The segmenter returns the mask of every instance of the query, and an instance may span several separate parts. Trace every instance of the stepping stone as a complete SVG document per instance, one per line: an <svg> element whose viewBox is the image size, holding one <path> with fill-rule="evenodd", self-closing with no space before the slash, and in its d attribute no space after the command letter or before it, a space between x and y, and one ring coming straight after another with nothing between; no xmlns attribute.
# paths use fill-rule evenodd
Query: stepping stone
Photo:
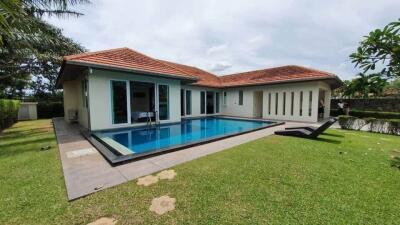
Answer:
<svg viewBox="0 0 400 225"><path fill-rule="evenodd" d="M113 218L103 217L95 221L88 224L86 225L114 225L119 221Z"/></svg>
<svg viewBox="0 0 400 225"><path fill-rule="evenodd" d="M159 179L158 176L148 175L149 176L142 177L138 179L137 184L138 185L148 186L152 184L157 183Z"/></svg>
<svg viewBox="0 0 400 225"><path fill-rule="evenodd" d="M174 170L170 169L172 170L167 170L161 171L161 172L157 174L157 177L161 180L163 179L172 180L177 174Z"/></svg>
<svg viewBox="0 0 400 225"><path fill-rule="evenodd" d="M176 199L174 198L170 198L170 197L166 195L158 198L154 198L150 207L149 210L154 212L159 215L165 214L166 212L171 211L175 209L175 205Z"/></svg>

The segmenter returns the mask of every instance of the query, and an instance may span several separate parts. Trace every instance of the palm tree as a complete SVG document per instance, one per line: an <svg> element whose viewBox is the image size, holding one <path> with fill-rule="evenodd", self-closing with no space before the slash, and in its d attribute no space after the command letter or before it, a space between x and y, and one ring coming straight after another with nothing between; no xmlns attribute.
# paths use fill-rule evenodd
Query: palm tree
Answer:
<svg viewBox="0 0 400 225"><path fill-rule="evenodd" d="M386 80L382 78L380 74L371 74L367 75L362 73L359 73L356 78L352 80L348 83L346 88L344 91L344 95L347 96L352 97L356 97L369 98L369 95L372 94L375 96L380 96L383 92L384 88L387 84Z"/></svg>
<svg viewBox="0 0 400 225"><path fill-rule="evenodd" d="M69 10L69 7L74 5L90 3L90 0L0 0L0 44L2 44L5 38L25 38L30 39L34 38L28 36L30 30L35 30L35 19L44 16L42 15L57 16L79 16L83 14L75 11Z"/></svg>

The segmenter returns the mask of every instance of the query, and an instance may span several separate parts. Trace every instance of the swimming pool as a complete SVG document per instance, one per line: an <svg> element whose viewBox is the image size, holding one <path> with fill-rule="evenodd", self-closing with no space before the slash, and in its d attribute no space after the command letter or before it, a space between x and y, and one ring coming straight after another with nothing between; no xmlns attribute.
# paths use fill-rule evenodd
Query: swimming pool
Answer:
<svg viewBox="0 0 400 225"><path fill-rule="evenodd" d="M277 124L269 121L234 119L218 117L204 117L206 118L186 119L179 123L160 125L159 126L123 129L93 132L92 136L94 137L111 151L118 156L126 156L122 158L133 158L161 152L167 150L171 150L223 138L264 128Z"/></svg>

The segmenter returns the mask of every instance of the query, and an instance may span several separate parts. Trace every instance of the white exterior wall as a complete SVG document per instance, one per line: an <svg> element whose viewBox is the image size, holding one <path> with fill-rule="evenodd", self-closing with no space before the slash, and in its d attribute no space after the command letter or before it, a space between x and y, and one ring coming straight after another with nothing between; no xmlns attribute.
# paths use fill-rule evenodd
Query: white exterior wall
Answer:
<svg viewBox="0 0 400 225"><path fill-rule="evenodd" d="M185 118L196 117L204 116L209 115L207 116L214 115L218 115L221 113L222 105L222 99L221 97L222 93L220 89L212 88L205 87L195 86L182 85L180 89L191 90L192 100L192 111L191 115L188 115L184 116ZM220 111L219 113L211 114L201 114L201 104L200 106L201 101L200 97L201 95L201 91L210 91L219 92L220 104ZM180 101L180 93L178 98L175 99L179 99L179 103ZM214 106L216 106L215 103L215 99L214 102Z"/></svg>
<svg viewBox="0 0 400 225"><path fill-rule="evenodd" d="M301 83L284 84L274 85L270 85L247 87L239 87L222 90L227 92L227 104L222 106L222 113L223 115L254 118L254 92L259 91L263 92L263 119L284 120L293 121L316 122L318 121L318 96L320 88L326 90L325 103L325 117L329 117L330 105L330 95L331 93L329 85L323 82L305 82ZM300 116L300 92L303 91L303 114ZM311 117L308 113L309 109L309 94L312 90ZM291 92L294 92L294 98L293 107L294 105L293 115L291 115ZM243 105L239 105L239 90L243 90ZM286 100L285 115L283 115L283 93L286 92ZM270 105L271 109L271 114L268 113L268 94L271 93L271 101ZM274 95L278 92L278 112L276 115L275 113L276 100Z"/></svg>
<svg viewBox="0 0 400 225"><path fill-rule="evenodd" d="M77 80L67 81L63 82L63 88L64 110L64 116L65 120L69 122L69 112L70 110L79 112L78 113L78 120L79 124L86 128L89 128L88 119L88 110L85 106L83 101L82 86L83 79L85 79L85 77L84 76Z"/></svg>
<svg viewBox="0 0 400 225"><path fill-rule="evenodd" d="M262 119L313 122L318 122L318 95L320 89L325 91L325 118L329 117L330 108L331 88L326 82L307 82L246 87L239 87L226 89L222 89L185 85L181 85L180 80L164 78L148 75L144 75L108 70L92 69L92 73L87 75L82 76L76 80L63 82L64 96L64 105L65 119L68 120L68 114L69 110L73 110L78 111L78 120L81 125L92 130L97 130L136 126L142 125L145 123L139 123L113 124L112 119L111 80L133 81L148 82L167 85L169 86L169 120L164 120L160 123L180 122L181 118L181 104L180 93L181 89L187 90L191 90L192 100L192 114L185 117L198 117L212 115L216 114L201 114L200 97L201 91L211 91L218 92L220 96L220 111L218 114L230 116L253 118L258 114L255 112L256 106L261 102L254 102L254 96L255 92L262 92ZM84 104L84 99L82 93L82 89L83 79L88 79L88 84L90 119L89 125L89 113ZM301 91L303 91L303 115L300 116L299 96ZM309 103L309 92L312 91L312 110L311 116L308 115ZM294 92L294 115L290 114L291 104L291 92ZM283 116L283 92L286 92L286 112ZM275 93L278 93L278 113L275 115ZM271 93L271 114L268 113L268 94ZM243 105L239 105L239 91L243 90ZM226 105L224 103L223 95L226 90L227 94Z"/></svg>
<svg viewBox="0 0 400 225"><path fill-rule="evenodd" d="M226 104L223 104L223 98L222 96L221 106L221 110L222 108L221 114L229 116L246 117L253 117L253 107L254 109L253 100L253 92L259 89L248 87L241 87L243 88L239 88L225 89L221 94L223 97L223 92L226 92L227 94ZM239 105L239 91L242 90L243 92L243 105Z"/></svg>
<svg viewBox="0 0 400 225"><path fill-rule="evenodd" d="M144 125L141 123L130 124L129 121L125 124L113 124L112 119L111 80L149 82L157 84L164 84L169 86L169 120L162 120L161 123L179 122L181 120L180 109L180 80L169 79L148 75L141 75L123 72L107 70L101 70L93 69L92 74L89 74L89 93L90 115L90 120L91 130L97 130Z"/></svg>

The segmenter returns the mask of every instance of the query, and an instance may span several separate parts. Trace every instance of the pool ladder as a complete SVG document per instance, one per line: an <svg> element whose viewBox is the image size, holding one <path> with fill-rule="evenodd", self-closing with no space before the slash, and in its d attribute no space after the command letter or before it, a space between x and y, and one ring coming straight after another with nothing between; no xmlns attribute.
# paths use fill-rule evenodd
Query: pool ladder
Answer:
<svg viewBox="0 0 400 225"><path fill-rule="evenodd" d="M152 112L147 112L147 127L150 127L148 128L152 127L152 122L153 122L151 118L152 118L151 113ZM155 119L154 123L154 127L155 126L161 123L158 121L157 123L157 119ZM154 112L153 113L155 118L157 118L157 116L158 112L156 111Z"/></svg>

